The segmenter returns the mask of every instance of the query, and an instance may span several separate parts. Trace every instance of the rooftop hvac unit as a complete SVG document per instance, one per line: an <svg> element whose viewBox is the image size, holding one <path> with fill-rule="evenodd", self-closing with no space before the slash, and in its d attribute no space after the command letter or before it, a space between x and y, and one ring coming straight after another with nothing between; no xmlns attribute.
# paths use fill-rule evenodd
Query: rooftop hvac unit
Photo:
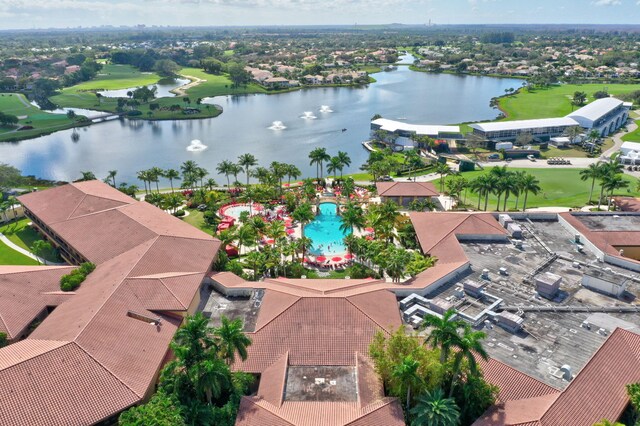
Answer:
<svg viewBox="0 0 640 426"><path fill-rule="evenodd" d="M566 364L561 366L560 370L563 374L563 379L567 381L568 381L572 380L572 376L571 367L568 365Z"/></svg>
<svg viewBox="0 0 640 426"><path fill-rule="evenodd" d="M505 267L501 267L500 266L499 271L500 274L505 276L508 275L507 269Z"/></svg>
<svg viewBox="0 0 640 426"><path fill-rule="evenodd" d="M481 277L484 279L488 279L489 277L489 269L485 268L482 271Z"/></svg>

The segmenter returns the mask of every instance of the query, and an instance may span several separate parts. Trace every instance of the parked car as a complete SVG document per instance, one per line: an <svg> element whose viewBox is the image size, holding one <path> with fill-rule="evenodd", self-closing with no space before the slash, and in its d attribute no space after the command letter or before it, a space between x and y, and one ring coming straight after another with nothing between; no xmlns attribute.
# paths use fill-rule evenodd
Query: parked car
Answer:
<svg viewBox="0 0 640 426"><path fill-rule="evenodd" d="M378 179L379 181L386 182L393 182L393 178L387 175L388 176L383 176Z"/></svg>

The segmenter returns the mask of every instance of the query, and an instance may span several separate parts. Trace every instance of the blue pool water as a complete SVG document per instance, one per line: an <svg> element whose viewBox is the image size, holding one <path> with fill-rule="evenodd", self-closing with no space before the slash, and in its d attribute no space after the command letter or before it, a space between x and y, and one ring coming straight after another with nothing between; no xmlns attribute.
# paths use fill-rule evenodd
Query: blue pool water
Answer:
<svg viewBox="0 0 640 426"><path fill-rule="evenodd" d="M304 230L304 235L312 240L312 244L311 253L315 255L344 255L347 251L346 247L342 238L351 233L348 229L345 233L340 230L340 226L342 222L340 216L337 215L337 205L333 203L321 203L319 206L320 214L317 215L315 220L309 223Z"/></svg>

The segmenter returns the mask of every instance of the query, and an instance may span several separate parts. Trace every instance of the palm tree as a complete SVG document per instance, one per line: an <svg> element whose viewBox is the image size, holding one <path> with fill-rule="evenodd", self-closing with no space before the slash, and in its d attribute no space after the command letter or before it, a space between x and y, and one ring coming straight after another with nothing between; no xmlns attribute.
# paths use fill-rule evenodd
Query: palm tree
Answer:
<svg viewBox="0 0 640 426"><path fill-rule="evenodd" d="M327 173L329 174L333 174L335 178L336 176L337 178L337 172L340 171L341 173L343 168L342 163L338 157L331 157L327 166Z"/></svg>
<svg viewBox="0 0 640 426"><path fill-rule="evenodd" d="M302 237L298 239L295 241L296 245L296 250L299 250L301 253L301 259L303 262L306 252L311 249L312 245L312 241L310 238L302 236Z"/></svg>
<svg viewBox="0 0 640 426"><path fill-rule="evenodd" d="M536 195L541 191L540 182L535 176L530 174L526 174L522 179L521 184L521 191L524 192L523 212L526 211L526 208L528 196L529 193Z"/></svg>
<svg viewBox="0 0 640 426"><path fill-rule="evenodd" d="M612 200L613 192L618 189L626 188L629 186L629 182L622 177L622 174L613 174L605 176L603 180L602 185L604 189L608 192L608 199L607 210L610 210Z"/></svg>
<svg viewBox="0 0 640 426"><path fill-rule="evenodd" d="M365 227L366 222L362 208L354 203L348 202L345 207L345 211L342 213L341 217L340 232L346 233L348 230L350 235L353 233L354 227L360 230Z"/></svg>
<svg viewBox="0 0 640 426"><path fill-rule="evenodd" d="M148 170L152 181L156 183L156 187L158 194L159 192L159 178L163 176L164 174L164 170L156 166L155 166Z"/></svg>
<svg viewBox="0 0 640 426"><path fill-rule="evenodd" d="M503 211L507 211L507 202L510 194L519 195L519 186L518 182L513 173L509 172L509 174L503 179L501 183L501 187L504 192L504 198Z"/></svg>
<svg viewBox="0 0 640 426"><path fill-rule="evenodd" d="M304 229L306 224L314 220L315 216L312 210L311 206L308 202L304 202L297 207L292 214L293 219L301 223L301 228L302 236L304 236Z"/></svg>
<svg viewBox="0 0 640 426"><path fill-rule="evenodd" d="M96 179L96 177L94 173L90 171L82 171L80 172L82 176L80 180L81 181L97 180Z"/></svg>
<svg viewBox="0 0 640 426"><path fill-rule="evenodd" d="M238 165L244 168L246 176L246 185L249 186L250 171L250 167L257 166L258 162L255 156L249 153L246 153L239 156L238 161Z"/></svg>
<svg viewBox="0 0 640 426"><path fill-rule="evenodd" d="M229 189L230 185L230 181L229 177L233 170L233 163L227 160L223 160L223 161L217 164L216 170L218 173L223 174L226 176L227 182L227 186Z"/></svg>
<svg viewBox="0 0 640 426"><path fill-rule="evenodd" d="M421 380L420 376L418 374L418 369L421 364L410 355L409 355L404 358L400 364L395 365L392 371L392 376L400 382L401 389L406 388L406 410L409 411L411 400L411 389L419 384Z"/></svg>
<svg viewBox="0 0 640 426"><path fill-rule="evenodd" d="M426 210L431 211L435 210L436 204L429 198L422 199L418 199L414 200L409 203L409 210L413 211L422 212Z"/></svg>
<svg viewBox="0 0 640 426"><path fill-rule="evenodd" d="M38 240L34 241L30 248L33 254L35 254L38 264L40 264L40 257L41 259L43 253L52 250L52 246L49 242L42 240Z"/></svg>
<svg viewBox="0 0 640 426"><path fill-rule="evenodd" d="M258 270L262 271L264 267L266 260L264 254L258 251L252 251L246 255L245 260L246 264L253 270L253 279L256 280L258 279Z"/></svg>
<svg viewBox="0 0 640 426"><path fill-rule="evenodd" d="M431 327L432 329L425 340L425 344L430 344L432 347L440 349L440 360L443 365L448 359L449 353L452 347L457 347L460 338L458 330L466 328L466 323L459 319L452 319L456 314L455 310L450 309L441 317L433 315L425 315L423 322L423 327Z"/></svg>
<svg viewBox="0 0 640 426"><path fill-rule="evenodd" d="M351 159L347 153L342 151L338 151L337 156L342 166L339 170L340 170L340 179L342 180L343 177L342 172L344 167L349 167L351 164Z"/></svg>
<svg viewBox="0 0 640 426"><path fill-rule="evenodd" d="M484 332L474 330L466 323L462 334L459 338L454 340L453 345L456 351L454 357L453 375L449 395L451 398L456 384L458 380L463 361L466 361L469 368L469 372L474 376L478 376L479 370L475 355L477 355L484 360L488 360L488 355L482 345L481 341L487 337Z"/></svg>
<svg viewBox="0 0 640 426"><path fill-rule="evenodd" d="M195 170L193 177L197 180L200 180L200 188L204 188L204 179L209 173L205 168L199 167ZM233 172L233 167L232 167L231 172L232 174ZM233 164L231 165L234 166Z"/></svg>
<svg viewBox="0 0 640 426"><path fill-rule="evenodd" d="M490 170L489 175L492 182L492 191L497 197L497 210L499 210L501 197L503 192L505 191L504 186L504 181L508 178L509 172L505 166L500 167L496 166Z"/></svg>
<svg viewBox="0 0 640 426"><path fill-rule="evenodd" d="M329 161L331 157L326 151L326 148L320 148L320 147L311 151L309 155L310 160L310 165L316 164L317 172L317 180L322 179L323 175L324 162Z"/></svg>
<svg viewBox="0 0 640 426"><path fill-rule="evenodd" d="M445 176L449 174L451 171L449 167L446 163L437 163L434 172L440 175L440 192L444 192L445 178Z"/></svg>
<svg viewBox="0 0 640 426"><path fill-rule="evenodd" d="M514 207L516 211L518 210L519 200L520 197L523 192L523 181L526 175L526 172L522 171L515 171L517 172L512 172L511 179L513 179L516 185L517 189L516 193L515 194L516 196L515 207Z"/></svg>
<svg viewBox="0 0 640 426"><path fill-rule="evenodd" d="M588 203L591 203L596 179L600 178L603 171L603 163L599 161L598 162L590 164L587 168L580 171L580 180L585 181L591 179L591 186L589 199Z"/></svg>
<svg viewBox="0 0 640 426"><path fill-rule="evenodd" d="M172 194L174 191L173 181L174 179L179 180L180 178L180 174L177 170L173 169L169 169L164 171L164 177L170 180L170 185Z"/></svg>
<svg viewBox="0 0 640 426"><path fill-rule="evenodd" d="M147 183L149 179L148 171L144 170L140 171L139 171L136 173L139 180L143 181L144 185L145 193L148 194L149 192L147 185Z"/></svg>
<svg viewBox="0 0 640 426"><path fill-rule="evenodd" d="M581 127L579 126L571 126L567 128L564 130L563 135L569 138L572 144L575 143L576 139L583 131Z"/></svg>
<svg viewBox="0 0 640 426"><path fill-rule="evenodd" d="M191 182L192 186L195 182L195 178L194 176L197 169L199 168L196 162L192 160L186 160L180 167L182 173L183 181L186 182Z"/></svg>
<svg viewBox="0 0 640 426"><path fill-rule="evenodd" d="M247 347L251 345L251 341L243 331L243 322L239 317L232 320L223 315L221 317L221 326L215 329L214 335L217 339L217 345L220 356L230 365L234 363L236 352L244 362L247 358Z"/></svg>
<svg viewBox="0 0 640 426"><path fill-rule="evenodd" d="M210 191L212 191L214 187L218 186L217 185L217 183L214 178L209 178L204 182L204 186Z"/></svg>
<svg viewBox="0 0 640 426"><path fill-rule="evenodd" d="M107 180L109 180L109 178L112 182L112 185L115 189L117 187L115 177L117 174L117 170L109 170L108 173Z"/></svg>
<svg viewBox="0 0 640 426"><path fill-rule="evenodd" d="M255 245L257 237L256 230L251 226L241 226L238 230L236 234L237 243L238 249L238 253L241 254L242 245L243 246L251 247Z"/></svg>
<svg viewBox="0 0 640 426"><path fill-rule="evenodd" d="M283 185L282 179L286 176L288 169L288 165L286 164L275 161L270 164L270 171L274 178L277 179L278 185L278 194L282 195L283 188L282 183Z"/></svg>
<svg viewBox="0 0 640 426"><path fill-rule="evenodd" d="M417 397L416 406L409 411L413 418L410 426L456 426L460 424L460 411L453 398L445 398L443 390L439 388L432 392L427 392Z"/></svg>
<svg viewBox="0 0 640 426"><path fill-rule="evenodd" d="M288 164L286 174L288 178L288 182L290 186L291 182L291 178L296 179L301 176L301 172L299 168L296 166L292 164Z"/></svg>
<svg viewBox="0 0 640 426"><path fill-rule="evenodd" d="M212 336L215 329L208 326L209 320L201 312L197 312L194 316L188 317L185 323L177 331L171 344L171 347L175 354L184 361L185 367L189 368L198 362L208 357L208 353L209 349L214 349L217 353L217 348L216 343Z"/></svg>
<svg viewBox="0 0 640 426"><path fill-rule="evenodd" d="M411 252L401 248L390 247L389 249L385 250L383 265L388 275L392 278L392 282L399 282L405 276L407 267L412 258Z"/></svg>
<svg viewBox="0 0 640 426"><path fill-rule="evenodd" d="M230 384L230 376L227 367L221 359L212 358L204 360L196 364L186 371L195 390L199 395L204 396L208 404L212 404L213 398L217 399L221 396L223 389L229 388Z"/></svg>
<svg viewBox="0 0 640 426"><path fill-rule="evenodd" d="M408 173L408 177L411 178L413 169L415 166L421 164L422 161L418 153L413 149L403 151L405 167L408 167L409 171Z"/></svg>

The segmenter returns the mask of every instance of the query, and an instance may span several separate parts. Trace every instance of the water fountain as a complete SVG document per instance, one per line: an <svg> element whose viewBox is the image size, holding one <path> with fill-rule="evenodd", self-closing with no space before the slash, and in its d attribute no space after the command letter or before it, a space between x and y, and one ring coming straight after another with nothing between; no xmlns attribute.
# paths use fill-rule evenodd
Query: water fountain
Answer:
<svg viewBox="0 0 640 426"><path fill-rule="evenodd" d="M326 105L322 105L319 111L322 113L331 113L334 111L329 107L331 106Z"/></svg>
<svg viewBox="0 0 640 426"><path fill-rule="evenodd" d="M301 117L301 118L309 120L315 119L317 118L314 114L313 116L313 112L309 111L305 111Z"/></svg>
<svg viewBox="0 0 640 426"><path fill-rule="evenodd" d="M272 124L273 125L269 127L269 129L274 130L282 130L286 129L286 125L285 127L282 121L273 121Z"/></svg>
<svg viewBox="0 0 640 426"><path fill-rule="evenodd" d="M203 144L200 140L195 139L190 142L190 144L186 149L187 151L194 152L198 152L206 150L208 146Z"/></svg>

